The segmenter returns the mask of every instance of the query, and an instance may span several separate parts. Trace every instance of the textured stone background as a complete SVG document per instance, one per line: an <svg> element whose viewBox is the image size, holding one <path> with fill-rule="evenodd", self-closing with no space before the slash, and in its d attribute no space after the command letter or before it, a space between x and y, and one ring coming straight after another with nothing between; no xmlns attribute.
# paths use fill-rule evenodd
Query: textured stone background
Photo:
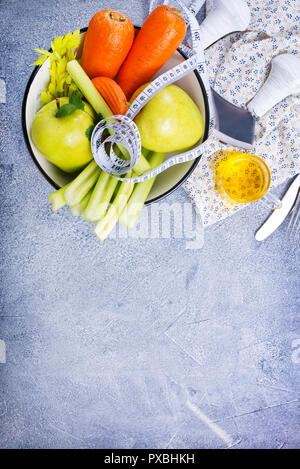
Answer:
<svg viewBox="0 0 300 469"><path fill-rule="evenodd" d="M67 209L52 214L46 198L52 189L31 161L23 139L21 125L21 103L30 71L28 65L35 60L34 47L47 47L53 37L86 25L94 12L101 8L112 7L128 13L134 23L141 24L146 15L146 1L6 0L0 3L2 20L0 66L0 77L7 85L7 104L1 104L1 212L1 274L0 351L0 362L0 448L144 448L283 448L300 447L299 418L299 369L300 365L299 294L299 245L286 237L286 223L261 245L252 236L269 212L262 203L256 203L222 223L206 230L204 249L195 251L187 250L184 239L109 240L103 245L99 244L88 223L72 217ZM168 202L189 202L183 190L179 190L168 198Z"/></svg>

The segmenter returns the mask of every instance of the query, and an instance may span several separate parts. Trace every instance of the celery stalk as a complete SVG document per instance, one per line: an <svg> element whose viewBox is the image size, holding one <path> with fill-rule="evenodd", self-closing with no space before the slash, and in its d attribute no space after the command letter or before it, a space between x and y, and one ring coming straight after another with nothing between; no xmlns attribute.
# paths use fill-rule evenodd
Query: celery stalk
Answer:
<svg viewBox="0 0 300 469"><path fill-rule="evenodd" d="M118 180L103 171L100 175L89 202L83 214L83 216L86 220L94 222L100 220L105 213L109 204L111 200L115 189L118 183ZM148 155L149 151L145 149L141 149L144 155Z"/></svg>
<svg viewBox="0 0 300 469"><path fill-rule="evenodd" d="M107 118L113 115L109 107L83 69L77 60L72 60L67 63L67 71L84 96L90 104L93 107L97 114L102 114L103 118Z"/></svg>
<svg viewBox="0 0 300 469"><path fill-rule="evenodd" d="M67 204L71 207L78 204L95 184L100 174L101 170L98 166L96 162L93 160L71 183L69 187L65 191L65 199Z"/></svg>
<svg viewBox="0 0 300 469"><path fill-rule="evenodd" d="M78 216L83 213L90 199L91 195L93 191L93 188L89 190L89 191L79 203L71 207L71 211L74 216Z"/></svg>
<svg viewBox="0 0 300 469"><path fill-rule="evenodd" d="M126 182L122 182L116 196L106 214L98 223L95 228L95 232L98 237L103 242L112 230L117 222L132 192L134 187L134 183ZM126 173L126 177L130 177L132 172Z"/></svg>
<svg viewBox="0 0 300 469"><path fill-rule="evenodd" d="M66 184L66 185L52 193L48 196L48 202L52 204L52 211L56 211L66 205L65 194L65 190L69 187L71 183Z"/></svg>
<svg viewBox="0 0 300 469"><path fill-rule="evenodd" d="M93 107L97 114L101 114L104 118L108 118L113 115L111 110L79 63L76 59L68 62L67 66L67 70L74 82L78 87L92 107ZM150 165L149 165L142 152L140 158L135 167L135 172L138 174L142 174L150 169ZM129 153L123 146L119 146L120 150L126 159L129 159Z"/></svg>
<svg viewBox="0 0 300 469"><path fill-rule="evenodd" d="M114 191L119 181L115 178L110 176L109 174L102 171L99 177L90 199L83 213L83 217L87 220L93 222L100 220L105 213L112 197Z"/></svg>
<svg viewBox="0 0 300 469"><path fill-rule="evenodd" d="M138 161L134 167L133 169L135 174L138 175L138 176L143 174L151 169L150 165L145 156L145 149L142 148L141 155L140 159Z"/></svg>
<svg viewBox="0 0 300 469"><path fill-rule="evenodd" d="M128 227L131 228L135 225L142 210L145 202L150 192L156 177L154 177L142 183L136 184L127 205L124 209L120 217L119 222ZM166 153L153 152L149 159L150 164L152 170L158 166L163 162Z"/></svg>
<svg viewBox="0 0 300 469"><path fill-rule="evenodd" d="M152 152L149 150L143 147L142 148L142 153L144 157L148 160L149 157Z"/></svg>

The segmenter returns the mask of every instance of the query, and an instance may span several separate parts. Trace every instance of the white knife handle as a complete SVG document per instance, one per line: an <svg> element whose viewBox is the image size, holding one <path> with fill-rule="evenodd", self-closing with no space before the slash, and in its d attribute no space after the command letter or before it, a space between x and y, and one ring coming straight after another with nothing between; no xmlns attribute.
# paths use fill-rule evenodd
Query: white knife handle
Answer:
<svg viewBox="0 0 300 469"><path fill-rule="evenodd" d="M212 9L200 25L200 34L204 50L212 44L223 37L233 32L239 31L243 31L248 27L250 20L250 12L249 8L244 0L215 0Z"/></svg>
<svg viewBox="0 0 300 469"><path fill-rule="evenodd" d="M248 110L257 117L261 117L271 109L275 105L283 99L293 94L300 93L300 58L299 58L292 54L284 54L276 56L272 61L270 73L266 81L259 91L251 101L247 105Z"/></svg>

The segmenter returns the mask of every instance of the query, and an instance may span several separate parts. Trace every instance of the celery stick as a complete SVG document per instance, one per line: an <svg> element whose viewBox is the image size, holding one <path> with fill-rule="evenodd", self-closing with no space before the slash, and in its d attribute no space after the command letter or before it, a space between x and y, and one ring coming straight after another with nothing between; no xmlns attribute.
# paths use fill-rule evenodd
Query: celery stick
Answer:
<svg viewBox="0 0 300 469"><path fill-rule="evenodd" d="M66 205L65 194L65 190L69 187L71 183L66 184L66 185L52 193L48 196L48 202L52 204L52 211L56 211Z"/></svg>
<svg viewBox="0 0 300 469"><path fill-rule="evenodd" d="M90 199L83 213L83 216L86 220L94 222L100 220L106 211L115 189L119 181L115 178L110 176L109 174L102 171L99 177Z"/></svg>
<svg viewBox="0 0 300 469"><path fill-rule="evenodd" d="M97 114L101 114L103 118L107 118L113 115L113 113L110 109L81 66L77 60L72 60L67 63L67 70L73 80L78 87L92 107L93 107ZM149 164L142 153L139 160L135 166L135 172L138 174L142 174L150 169L150 165ZM123 146L119 146L120 150L126 159L129 159L129 153Z"/></svg>
<svg viewBox="0 0 300 469"><path fill-rule="evenodd" d="M131 195L135 185L133 183L121 182L120 187L116 187L118 183L111 181L116 179L112 177L110 179L106 179L106 193L102 196L103 191L99 188L98 200L99 208L99 212L92 212L93 216L96 213L102 217L104 214L109 202L112 198L115 188L117 188L117 192L109 209L105 216L98 224L95 229L97 235L102 242L109 234L118 220L121 213L123 212L127 202ZM128 173L125 177L136 176L136 166L133 172ZM149 156L150 151L143 148L142 150L145 155Z"/></svg>
<svg viewBox="0 0 300 469"><path fill-rule="evenodd" d="M88 203L90 198L93 191L93 188L89 190L89 191L79 203L71 207L71 211L74 216L78 216L83 213Z"/></svg>
<svg viewBox="0 0 300 469"><path fill-rule="evenodd" d="M148 160L148 158L152 152L149 150L143 147L142 148L142 153L144 157Z"/></svg>
<svg viewBox="0 0 300 469"><path fill-rule="evenodd" d="M151 169L150 165L146 158L148 150L146 150L143 148L142 147L141 156L140 158L134 167L133 169L136 175L138 175L138 176L143 174Z"/></svg>
<svg viewBox="0 0 300 469"><path fill-rule="evenodd" d="M78 204L95 184L100 174L101 170L98 166L96 162L93 160L72 182L65 192L65 199L67 204L72 207L74 205Z"/></svg>
<svg viewBox="0 0 300 469"><path fill-rule="evenodd" d="M77 60L72 60L67 63L67 71L75 83L81 91L87 100L94 109L97 114L102 114L103 118L107 118L113 115L113 114L103 98L102 97Z"/></svg>
<svg viewBox="0 0 300 469"><path fill-rule="evenodd" d="M95 232L98 237L103 242L112 230L117 222L132 192L134 187L134 183L126 182L122 182L116 196L106 214L98 223L95 228ZM126 173L126 177L130 177L132 172Z"/></svg>
<svg viewBox="0 0 300 469"><path fill-rule="evenodd" d="M141 183L136 184L127 205L124 209L120 217L119 222L128 227L131 228L135 225L142 210L145 202L149 194L154 182L157 177L153 177L153 178ZM153 169L160 165L163 161L166 153L153 152L149 159L151 165L151 169Z"/></svg>

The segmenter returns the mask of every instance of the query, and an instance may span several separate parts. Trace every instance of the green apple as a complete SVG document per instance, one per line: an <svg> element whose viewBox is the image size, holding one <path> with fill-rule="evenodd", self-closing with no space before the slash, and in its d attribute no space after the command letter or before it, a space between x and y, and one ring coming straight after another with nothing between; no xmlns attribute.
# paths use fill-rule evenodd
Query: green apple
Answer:
<svg viewBox="0 0 300 469"><path fill-rule="evenodd" d="M160 91L148 102L134 120L137 125L141 136L142 146L149 150L157 152L171 152L186 149L197 143L203 135L204 130L203 123L200 111L189 95L176 85L170 85Z"/></svg>
<svg viewBox="0 0 300 469"><path fill-rule="evenodd" d="M91 107L86 103L84 103L84 110L77 109L73 114L63 117L56 117L57 107L56 100L55 99L41 108L41 109L36 115L31 128L31 137L33 142L36 147L45 157L49 161L64 171L70 173L82 168L93 159L89 140L85 133L88 128L93 124L94 113ZM59 101L61 106L69 102L69 98L63 96Z"/></svg>

